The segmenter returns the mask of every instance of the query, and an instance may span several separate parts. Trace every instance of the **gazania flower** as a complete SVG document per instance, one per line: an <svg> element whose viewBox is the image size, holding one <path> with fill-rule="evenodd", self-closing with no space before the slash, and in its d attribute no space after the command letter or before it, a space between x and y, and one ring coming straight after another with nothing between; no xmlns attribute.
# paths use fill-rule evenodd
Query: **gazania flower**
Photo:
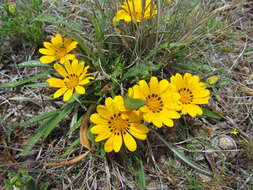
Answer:
<svg viewBox="0 0 253 190"><path fill-rule="evenodd" d="M203 111L202 110L197 104L207 104L209 99L209 94L210 94L209 90L206 89L206 84L202 82L200 82L200 79L197 75L193 76L189 73L185 73L183 77L181 74L177 73L176 75L171 77L171 83L175 86L177 91L180 95L181 96L180 101L182 104L182 110L181 110L183 114L187 114L188 113L191 117L195 117L197 115L202 115Z"/></svg>
<svg viewBox="0 0 253 190"><path fill-rule="evenodd" d="M104 145L105 152L110 152L114 150L115 152L119 152L124 140L124 143L128 150L135 151L137 147L136 141L135 141L134 137L141 140L145 140L147 136L149 129L145 125L140 123L141 118L137 112L127 110L124 104L124 99L120 96L115 96L113 99L109 97L105 101L105 105L99 105L97 108L97 113L91 115L90 120L96 125L89 130L94 134L98 134L95 140L97 142L107 139Z"/></svg>
<svg viewBox="0 0 253 190"><path fill-rule="evenodd" d="M157 12L154 0L145 0L145 2L143 5L143 0L125 0L125 1L121 7L122 9L117 11L116 15L114 19L116 21L123 20L127 22L133 21L137 22L141 22L142 19L146 19L150 18L156 14L157 14ZM144 7L144 11L143 9Z"/></svg>
<svg viewBox="0 0 253 190"><path fill-rule="evenodd" d="M136 85L132 88L130 88L128 92L128 96L146 101L146 104L139 109L143 114L143 119L147 122L153 123L156 127L162 127L163 124L167 126L172 127L174 124L172 119L176 119L180 118L180 114L175 110L180 110L181 108L179 100L180 96L173 85L169 84L168 81L163 79L159 83L157 77L152 77L150 80L149 85L143 80L139 81L138 85Z"/></svg>
<svg viewBox="0 0 253 190"><path fill-rule="evenodd" d="M52 87L59 88L54 94L54 98L57 98L63 95L63 97L64 101L68 101L72 96L74 91L75 91L79 94L85 94L85 89L83 86L89 83L89 81L93 79L93 77L90 77L87 73L89 66L85 66L84 62L79 62L79 64L77 59L74 59L71 64L68 60L63 66L59 64L54 64L55 69L64 79L55 78L51 78L47 79L47 81L48 85Z"/></svg>
<svg viewBox="0 0 253 190"><path fill-rule="evenodd" d="M40 62L46 64L51 63L55 61L59 61L63 64L64 63L68 60L73 60L75 57L75 55L69 53L74 49L75 49L78 43L79 42L74 41L71 39L67 38L63 39L61 35L59 33L52 37L51 38L51 43L49 42L44 42L43 44L45 48L40 48L39 51L42 55L43 54L45 55L40 58Z"/></svg>

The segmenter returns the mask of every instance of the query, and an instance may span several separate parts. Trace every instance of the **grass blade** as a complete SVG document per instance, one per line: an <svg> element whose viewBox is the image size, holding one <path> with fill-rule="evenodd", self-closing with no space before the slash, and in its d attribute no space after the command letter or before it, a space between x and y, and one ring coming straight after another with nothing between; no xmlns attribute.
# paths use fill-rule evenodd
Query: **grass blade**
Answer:
<svg viewBox="0 0 253 190"><path fill-rule="evenodd" d="M134 157L136 165L137 169L136 167L136 173L137 183L141 189L146 189L145 173L142 161L139 157L135 156Z"/></svg>
<svg viewBox="0 0 253 190"><path fill-rule="evenodd" d="M37 60L30 60L32 61L23 62L17 65L19 67L52 67L52 66L48 64L44 64Z"/></svg>
<svg viewBox="0 0 253 190"><path fill-rule="evenodd" d="M30 84L27 84L26 87L37 88L41 88L48 87L48 84L46 83L34 83Z"/></svg>
<svg viewBox="0 0 253 190"><path fill-rule="evenodd" d="M43 141L52 131L63 118L72 110L73 106L73 104L66 104L68 105L64 106L62 110L60 111L56 117L54 115L50 118L42 123L42 125L36 131L34 136L29 139L29 141L22 152L21 155L25 156L42 137Z"/></svg>
<svg viewBox="0 0 253 190"><path fill-rule="evenodd" d="M23 85L32 81L33 80L39 79L51 74L52 74L56 71L49 71L47 72L41 73L27 78L21 81L12 82L1 84L0 83L0 88L11 88Z"/></svg>
<svg viewBox="0 0 253 190"><path fill-rule="evenodd" d="M204 174L209 176L213 176L213 174L209 171L208 171L205 169L204 169L192 161L187 158L180 152L174 147L173 146L173 145L169 143L161 136L154 130L153 129L154 134L171 150L176 156L188 165L194 169L195 169L200 172Z"/></svg>
<svg viewBox="0 0 253 190"><path fill-rule="evenodd" d="M40 115L36 116L33 118L27 121L20 123L15 124L13 125L14 127L17 126L26 126L31 125L42 120L46 119L59 113L60 111L58 108L57 110L49 111L51 112L44 113Z"/></svg>

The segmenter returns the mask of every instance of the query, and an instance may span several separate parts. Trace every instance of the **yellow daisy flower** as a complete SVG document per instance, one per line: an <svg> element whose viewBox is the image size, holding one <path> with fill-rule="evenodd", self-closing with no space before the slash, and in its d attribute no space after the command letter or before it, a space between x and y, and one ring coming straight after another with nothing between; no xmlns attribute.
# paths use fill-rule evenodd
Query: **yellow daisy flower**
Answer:
<svg viewBox="0 0 253 190"><path fill-rule="evenodd" d="M154 0L145 0L144 6L143 5L143 0L125 0L125 1L121 7L122 9L117 11L114 21L124 20L124 21L128 22L133 21L137 22L141 22L142 19L146 19L150 18L156 14L157 14L157 12ZM143 6L144 8L145 6L144 11L143 10Z"/></svg>
<svg viewBox="0 0 253 190"><path fill-rule="evenodd" d="M230 133L230 134L235 135L239 134L239 131L237 129L233 129Z"/></svg>
<svg viewBox="0 0 253 190"><path fill-rule="evenodd" d="M59 64L54 64L55 69L64 79L55 78L51 78L47 79L47 81L48 85L52 87L59 88L54 94L54 98L57 98L63 95L63 99L64 101L68 101L72 96L74 91L75 91L79 94L85 94L85 89L83 86L89 83L93 78L93 77L88 76L91 74L87 74L87 69L88 71L89 66L85 66L84 62L82 61L78 63L78 59L74 59L71 64L68 60L63 66Z"/></svg>
<svg viewBox="0 0 253 190"><path fill-rule="evenodd" d="M63 64L64 63L68 60L73 60L75 57L75 55L69 53L74 49L75 49L78 43L79 42L74 41L71 39L67 38L63 39L61 35L59 33L52 37L51 38L51 43L49 42L44 42L43 44L45 48L40 48L39 51L42 55L43 54L45 55L40 58L40 62L46 64L51 63L55 61L59 61Z"/></svg>
<svg viewBox="0 0 253 190"><path fill-rule="evenodd" d="M90 119L95 125L89 130L94 134L98 134L95 140L97 142L102 141L108 139L104 144L104 148L106 152L110 152L114 150L115 152L119 152L124 140L124 143L128 150L135 151L137 147L136 141L133 137L141 140L145 140L147 138L147 134L149 130L145 125L141 123L141 117L138 112L132 111L127 110L124 104L124 100L123 100L122 96L115 96L113 99L109 97L105 101L105 105L101 105L97 106L97 113L91 115Z"/></svg>
<svg viewBox="0 0 253 190"><path fill-rule="evenodd" d="M180 114L175 110L180 110L181 106L179 101L180 97L179 93L177 93L175 87L168 82L168 81L164 79L159 82L155 76L150 79L149 85L143 80L139 81L139 83L128 90L128 96L146 101L146 105L142 106L139 110L143 113L143 119L147 122L152 123L159 128L163 126L163 124L171 128L174 124L172 119L176 119L180 118Z"/></svg>
<svg viewBox="0 0 253 190"><path fill-rule="evenodd" d="M209 99L209 94L210 94L209 90L206 89L206 84L202 82L200 82L200 78L196 75L192 76L191 74L187 73L185 73L183 77L181 74L177 73L176 75L171 77L170 79L172 84L175 86L177 91L181 96L180 100L182 104L182 108L181 112L184 114L188 113L191 117L195 117L197 115L202 115L203 113L202 109L196 104L207 104Z"/></svg>

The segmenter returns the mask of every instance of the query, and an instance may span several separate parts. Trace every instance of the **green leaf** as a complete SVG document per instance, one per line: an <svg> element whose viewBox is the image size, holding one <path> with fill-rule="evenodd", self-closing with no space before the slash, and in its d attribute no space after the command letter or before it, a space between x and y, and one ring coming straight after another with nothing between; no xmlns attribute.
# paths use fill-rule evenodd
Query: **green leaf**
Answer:
<svg viewBox="0 0 253 190"><path fill-rule="evenodd" d="M37 88L41 88L48 87L48 84L46 83L33 83L25 85L26 87Z"/></svg>
<svg viewBox="0 0 253 190"><path fill-rule="evenodd" d="M73 106L73 104L67 104L67 105L63 107L61 111L59 112L57 116L54 115L52 116L47 120L42 123L39 128L35 131L35 135L30 138L27 144L21 154L21 155L25 156L33 147L40 139L42 139L44 140L52 131L63 118L72 110Z"/></svg>
<svg viewBox="0 0 253 190"><path fill-rule="evenodd" d="M75 124L71 127L67 133L67 135L69 135L73 133L74 131L80 127L84 119L84 116L81 116Z"/></svg>
<svg viewBox="0 0 253 190"><path fill-rule="evenodd" d="M71 143L71 144L61 156L63 158L67 157L76 146L80 144L80 138L76 138L74 141L74 142Z"/></svg>
<svg viewBox="0 0 253 190"><path fill-rule="evenodd" d="M145 75L147 73L154 71L158 71L160 68L162 64L154 64L151 62L144 62L140 64L138 64L134 66L129 69L128 70L124 75L124 80L130 78L134 77L135 76L139 76L137 75L141 76Z"/></svg>
<svg viewBox="0 0 253 190"><path fill-rule="evenodd" d="M47 138L47 137L56 126L57 128L57 125L60 121L64 119L66 115L70 113L74 106L74 104L67 104L61 112L55 117L53 119L48 125L47 131L45 132L43 136L43 140Z"/></svg>
<svg viewBox="0 0 253 190"><path fill-rule="evenodd" d="M52 67L52 66L48 64L44 64L37 60L30 60L32 61L23 62L17 65L19 67Z"/></svg>
<svg viewBox="0 0 253 190"><path fill-rule="evenodd" d="M222 119L222 116L221 116L217 113L206 108L203 108L203 115L199 116L202 117L207 118L205 117L214 119L218 120Z"/></svg>
<svg viewBox="0 0 253 190"><path fill-rule="evenodd" d="M97 18L95 17L92 18L92 23L95 29L95 31L97 38L98 41L102 39L103 35L103 33L98 22Z"/></svg>
<svg viewBox="0 0 253 190"><path fill-rule="evenodd" d="M20 123L15 124L13 125L14 127L17 126L26 126L31 125L42 120L46 119L59 113L62 110L57 109L46 113L41 114L27 121Z"/></svg>
<svg viewBox="0 0 253 190"><path fill-rule="evenodd" d="M136 177L137 183L141 189L146 189L145 173L143 165L141 158L140 158L136 156L134 156L135 161L137 169L136 167Z"/></svg>
<svg viewBox="0 0 253 190"><path fill-rule="evenodd" d="M43 78L49 75L54 73L56 71L50 71L42 73L32 76L20 81L12 82L1 84L0 83L0 88L11 88L23 85L37 79Z"/></svg>
<svg viewBox="0 0 253 190"><path fill-rule="evenodd" d="M43 16L40 16L33 20L43 22L45 22L55 25L60 25L58 26L64 25L73 30L80 31L82 31L82 29L79 24L78 24L72 20L67 20L62 18L51 16L47 16L41 15Z"/></svg>
<svg viewBox="0 0 253 190"><path fill-rule="evenodd" d="M162 44L157 48L150 52L146 58L143 60L145 61L149 60L151 58L162 51L163 49L172 48L173 48L185 46L189 43L177 42L166 42Z"/></svg>
<svg viewBox="0 0 253 190"><path fill-rule="evenodd" d="M125 96L124 98L124 102L126 107L131 110L134 110L139 108L146 104L146 102L144 100L132 98L128 96Z"/></svg>
<svg viewBox="0 0 253 190"><path fill-rule="evenodd" d="M173 145L168 142L154 130L152 130L157 137L172 151L175 155L185 163L194 169L195 169L200 172L206 175L210 176L214 175L209 171L207 170L202 168L202 167L190 160L186 157L174 147L173 146Z"/></svg>

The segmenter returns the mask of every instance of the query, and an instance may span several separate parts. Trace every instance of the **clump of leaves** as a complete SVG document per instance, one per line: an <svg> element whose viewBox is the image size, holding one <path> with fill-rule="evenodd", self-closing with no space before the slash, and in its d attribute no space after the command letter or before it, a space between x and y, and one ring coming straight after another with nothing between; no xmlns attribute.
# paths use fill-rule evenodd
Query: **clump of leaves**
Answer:
<svg viewBox="0 0 253 190"><path fill-rule="evenodd" d="M0 33L0 37L4 37L9 39L13 41L26 42L32 45L38 44L42 41L44 34L42 27L42 22L33 20L35 17L42 12L43 8L43 4L42 0L37 0L15 1L15 3L10 3L6 0L0 7L2 14L0 18L0 26L1 28Z"/></svg>
<svg viewBox="0 0 253 190"><path fill-rule="evenodd" d="M40 184L36 184L33 178L25 171L21 171L17 172L10 172L8 175L8 179L4 180L4 186L6 190L29 190L33 189L40 190L47 190L49 186L49 184L47 183Z"/></svg>

